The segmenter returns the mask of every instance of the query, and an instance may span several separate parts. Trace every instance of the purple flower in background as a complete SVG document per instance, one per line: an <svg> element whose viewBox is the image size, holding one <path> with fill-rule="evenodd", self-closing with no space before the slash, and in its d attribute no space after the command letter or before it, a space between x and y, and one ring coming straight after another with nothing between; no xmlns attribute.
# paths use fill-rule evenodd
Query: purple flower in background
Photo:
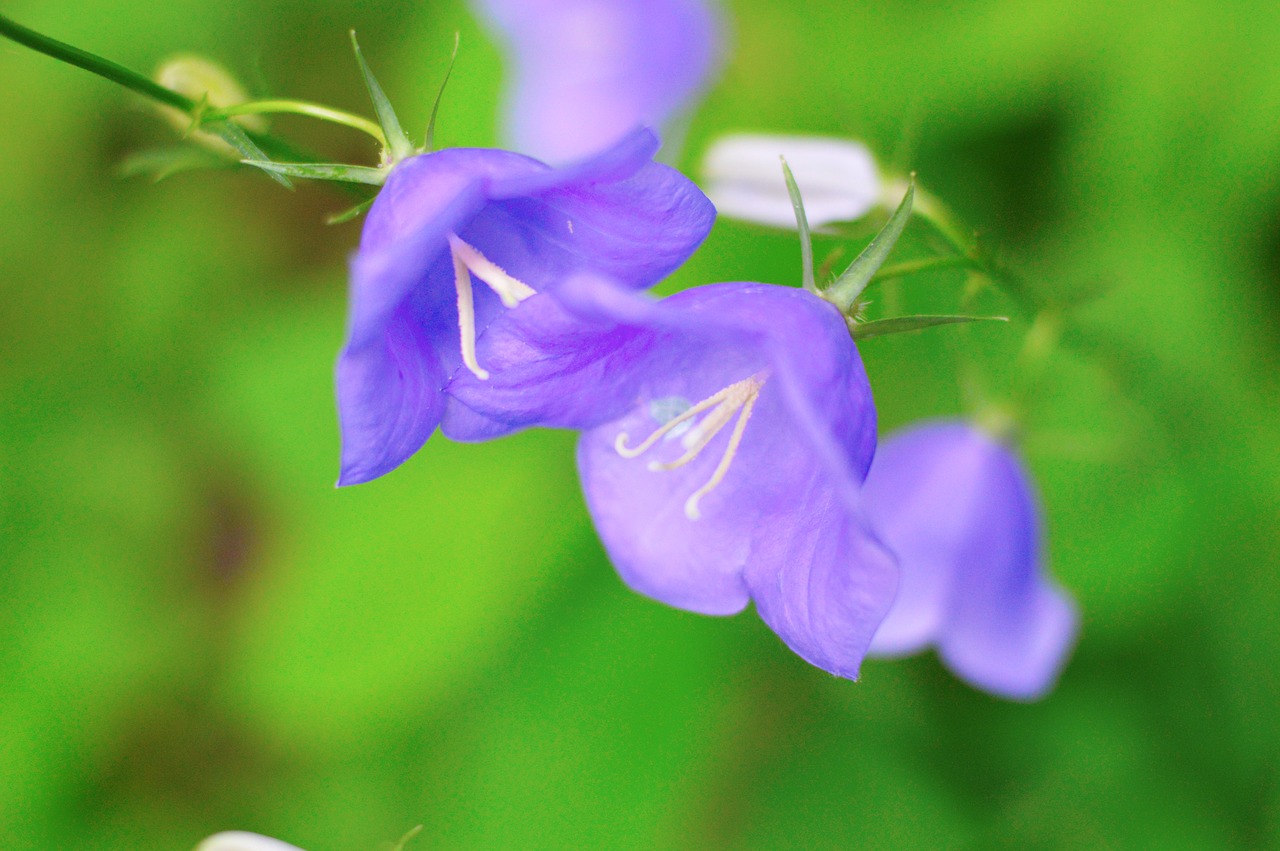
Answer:
<svg viewBox="0 0 1280 851"><path fill-rule="evenodd" d="M750 283L718 284L691 289L657 302L595 280L577 278L549 296L534 297L492 325L477 347L492 371L488 382L460 373L448 392L483 415L585 430L577 454L588 506L611 559L631 588L678 608L714 615L733 614L753 600L762 618L800 657L835 674L853 678L872 635L893 598L897 574L891 558L869 532L860 512L859 488L875 450L875 414L868 381L844 318L833 305L801 289Z"/></svg>
<svg viewBox="0 0 1280 851"><path fill-rule="evenodd" d="M512 148L551 162L562 162L595 153L610 145L637 126L662 126L703 88L719 61L719 24L710 7L701 0L472 0L472 4L508 45L512 54L506 102L504 134Z"/></svg>
<svg viewBox="0 0 1280 851"><path fill-rule="evenodd" d="M337 395L342 435L341 485L361 483L385 474L405 460L425 442L445 414L443 386L460 369L482 378L488 374L475 352L475 340L496 317L574 273L586 271L609 276L627 287L647 288L683 262L709 232L715 211L698 189L678 172L651 161L658 142L649 131L636 131L608 151L580 164L558 169L512 152L484 149L448 149L407 159L393 169L369 214L353 266L347 339L337 365ZM478 439L503 433L503 427L464 411L454 418L453 438Z"/></svg>
<svg viewBox="0 0 1280 851"><path fill-rule="evenodd" d="M926 423L893 436L880 447L862 493L874 528L898 559L901 576L898 598L875 636L871 650L874 655L904 655L934 644L945 663L963 680L1002 697L1029 700L1043 696L1051 688L1075 640L1078 618L1073 602L1044 572L1040 511L1032 486L1020 462L1008 448L965 422Z"/></svg>

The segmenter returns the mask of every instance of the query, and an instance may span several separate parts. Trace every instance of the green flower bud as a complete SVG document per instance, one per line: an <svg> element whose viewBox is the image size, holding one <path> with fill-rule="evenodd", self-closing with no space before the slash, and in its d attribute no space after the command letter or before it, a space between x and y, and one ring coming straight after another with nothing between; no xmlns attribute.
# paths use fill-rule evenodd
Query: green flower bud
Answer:
<svg viewBox="0 0 1280 851"><path fill-rule="evenodd" d="M249 96L237 80L222 66L204 57L189 54L171 57L160 65L153 76L156 82L210 108L220 108L240 104L249 100ZM176 109L159 105L158 111L179 133L220 154L239 159L241 155L227 143L217 136L197 129L198 120ZM230 119L248 131L265 132L267 128L266 116L261 115L240 115Z"/></svg>

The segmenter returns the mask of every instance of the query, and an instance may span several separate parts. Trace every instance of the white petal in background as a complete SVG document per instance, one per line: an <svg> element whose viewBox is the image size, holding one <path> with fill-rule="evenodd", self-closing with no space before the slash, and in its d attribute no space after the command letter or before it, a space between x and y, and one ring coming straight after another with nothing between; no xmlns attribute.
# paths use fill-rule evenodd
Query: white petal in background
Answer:
<svg viewBox="0 0 1280 851"><path fill-rule="evenodd" d="M276 839L249 832L239 831L229 831L216 834L205 839L194 851L303 851L295 846Z"/></svg>
<svg viewBox="0 0 1280 851"><path fill-rule="evenodd" d="M795 229L795 220L779 158L785 157L802 194L810 227L861 218L878 203L881 193L881 181L875 159L865 145L855 141L826 137L775 135L735 134L719 138L709 149L702 163L703 188L720 215L771 226Z"/></svg>

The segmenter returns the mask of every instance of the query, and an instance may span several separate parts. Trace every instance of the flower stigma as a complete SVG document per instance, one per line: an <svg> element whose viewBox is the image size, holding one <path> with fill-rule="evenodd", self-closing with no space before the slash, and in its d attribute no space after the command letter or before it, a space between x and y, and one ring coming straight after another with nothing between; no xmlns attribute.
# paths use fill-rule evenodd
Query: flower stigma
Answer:
<svg viewBox="0 0 1280 851"><path fill-rule="evenodd" d="M512 276L487 258L477 249L451 233L448 237L455 275L461 354L464 365L479 379L487 380L490 373L479 365L476 355L476 338L474 301L471 274L475 274L497 295L504 307L513 308L537 293L530 286Z"/></svg>
<svg viewBox="0 0 1280 851"><path fill-rule="evenodd" d="M633 459L643 454L665 437L678 437L685 452L672 462L650 461L647 466L650 471L661 472L675 470L692 462L730 422L735 421L724 453L708 481L694 492L685 502L684 512L691 521L701 518L699 501L723 481L735 457L761 389L768 378L767 372L762 372L728 386L668 419L637 446L628 447L629 435L625 432L619 433L614 444L616 452L625 459ZM668 413L670 399L663 399L663 405L651 404L650 414ZM695 424L693 419L709 409L708 414Z"/></svg>

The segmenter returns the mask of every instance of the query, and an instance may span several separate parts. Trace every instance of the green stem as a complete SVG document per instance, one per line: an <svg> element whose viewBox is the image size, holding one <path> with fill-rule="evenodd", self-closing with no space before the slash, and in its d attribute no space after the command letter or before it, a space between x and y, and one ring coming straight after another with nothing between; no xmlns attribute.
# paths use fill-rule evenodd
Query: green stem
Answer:
<svg viewBox="0 0 1280 851"><path fill-rule="evenodd" d="M873 281L882 281L904 277L921 272L943 269L956 268L971 268L975 266L974 261L968 257L950 255L924 258L903 262L884 267L873 276Z"/></svg>
<svg viewBox="0 0 1280 851"><path fill-rule="evenodd" d="M915 205L915 212L930 224L933 229L957 254L973 259L977 259L977 248L972 239L965 236L963 231L955 222L953 214L938 198L922 190L918 190Z"/></svg>
<svg viewBox="0 0 1280 851"><path fill-rule="evenodd" d="M162 104L179 110L194 117L199 114L200 104L176 91L160 85L147 77L114 62L39 33L0 15L0 35L38 52L88 71ZM295 162L319 162L317 157L273 135L244 131L246 136L266 154Z"/></svg>
<svg viewBox="0 0 1280 851"><path fill-rule="evenodd" d="M191 114L197 109L196 102L177 92L160 85L146 77L116 63L36 32L20 25L0 14L0 35L53 58L84 69L152 99Z"/></svg>
<svg viewBox="0 0 1280 851"><path fill-rule="evenodd" d="M349 127L367 134L384 146L386 142L383 132L376 123L358 115L322 105L304 101L292 100L260 100L247 102L226 107L205 110L201 117L201 122L224 120L238 115L286 113L306 116Z"/></svg>

